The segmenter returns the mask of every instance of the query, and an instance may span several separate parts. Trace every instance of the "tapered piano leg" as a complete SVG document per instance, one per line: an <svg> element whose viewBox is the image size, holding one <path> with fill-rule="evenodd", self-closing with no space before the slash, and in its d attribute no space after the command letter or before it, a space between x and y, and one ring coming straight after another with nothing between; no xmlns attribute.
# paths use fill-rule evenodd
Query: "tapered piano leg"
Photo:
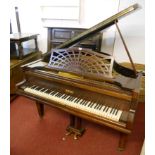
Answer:
<svg viewBox="0 0 155 155"><path fill-rule="evenodd" d="M75 116L70 114L70 126L73 126L74 128L75 124L75 119L76 117Z"/></svg>
<svg viewBox="0 0 155 155"><path fill-rule="evenodd" d="M78 117L76 117L75 122L75 128L80 129L82 128L82 119Z"/></svg>
<svg viewBox="0 0 155 155"><path fill-rule="evenodd" d="M118 149L119 151L123 151L125 148L125 147L127 140L127 134L123 133L120 133L120 136Z"/></svg>
<svg viewBox="0 0 155 155"><path fill-rule="evenodd" d="M41 102L36 101L36 105L37 107L38 113L41 119L44 115L44 104L40 103Z"/></svg>

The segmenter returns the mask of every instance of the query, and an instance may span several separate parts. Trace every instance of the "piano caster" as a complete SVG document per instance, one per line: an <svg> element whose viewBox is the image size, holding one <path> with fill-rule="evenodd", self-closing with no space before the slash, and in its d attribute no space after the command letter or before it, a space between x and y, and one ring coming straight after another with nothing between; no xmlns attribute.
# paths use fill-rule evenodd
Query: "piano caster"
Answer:
<svg viewBox="0 0 155 155"><path fill-rule="evenodd" d="M61 139L64 141L67 139L64 137Z"/></svg>
<svg viewBox="0 0 155 155"><path fill-rule="evenodd" d="M125 150L125 148L122 148L118 147L117 150L120 151L120 152Z"/></svg>
<svg viewBox="0 0 155 155"><path fill-rule="evenodd" d="M126 144L127 140L127 135L123 133L120 133L120 138L119 142L118 151L124 151L125 149Z"/></svg>
<svg viewBox="0 0 155 155"><path fill-rule="evenodd" d="M61 139L64 141L65 141L68 135L69 136L74 133L70 131L67 131L65 135L66 136Z"/></svg>
<svg viewBox="0 0 155 155"><path fill-rule="evenodd" d="M79 136L80 135L74 134L74 140L78 140Z"/></svg>

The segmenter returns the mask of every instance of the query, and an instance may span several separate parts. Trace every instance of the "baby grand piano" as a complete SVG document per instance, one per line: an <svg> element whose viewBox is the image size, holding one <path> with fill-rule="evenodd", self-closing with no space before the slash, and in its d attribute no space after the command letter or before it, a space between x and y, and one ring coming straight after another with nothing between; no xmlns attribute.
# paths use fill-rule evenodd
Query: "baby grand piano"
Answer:
<svg viewBox="0 0 155 155"><path fill-rule="evenodd" d="M36 101L38 112L41 118L44 114L44 104L60 109L70 114L70 123L67 128L68 134L73 133L75 139L84 133L84 129L81 124L82 118L114 129L120 132L119 150L123 150L125 147L127 135L131 133L133 125L138 102L138 98L142 73L136 71L135 67L121 33L117 24L119 19L124 16L137 9L139 5L135 4L107 19L60 45L55 49L50 52L43 55L43 58L22 66L25 73L25 80L17 84L17 94L25 96ZM133 69L126 68L117 63L113 57L113 56L103 53L96 52L89 49L85 49L77 47L71 47L81 40L93 35L98 32L114 24L115 24L117 28L131 63Z"/></svg>

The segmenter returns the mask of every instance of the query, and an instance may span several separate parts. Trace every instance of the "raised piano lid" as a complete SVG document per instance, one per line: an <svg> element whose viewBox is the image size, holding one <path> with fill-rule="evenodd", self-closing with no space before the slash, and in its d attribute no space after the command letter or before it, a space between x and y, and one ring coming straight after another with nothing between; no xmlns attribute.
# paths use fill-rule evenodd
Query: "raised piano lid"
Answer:
<svg viewBox="0 0 155 155"><path fill-rule="evenodd" d="M67 48L72 46L80 41L93 35L98 32L115 24L116 21L117 23L119 19L123 17L136 10L139 6L138 4L134 4L112 16L101 22L85 31L78 35L65 42L55 48L58 49ZM125 76L130 77L136 78L135 76L135 72L133 70L120 65L114 60L114 62L113 69L117 72ZM43 61L45 62L49 62L50 60L51 52L48 52L43 55Z"/></svg>
<svg viewBox="0 0 155 155"><path fill-rule="evenodd" d="M59 71L70 73L82 77L89 79L98 80L103 82L103 81L115 84L120 86L124 88L132 89L139 88L140 84L140 79L142 75L141 73L137 73L137 77L135 78L127 77L120 75L113 75L113 68L114 58L111 56L106 55L90 50L91 49L80 48L72 47L74 48L58 49L53 49L51 55L50 61L46 67L45 65L45 68L54 70Z"/></svg>
<svg viewBox="0 0 155 155"><path fill-rule="evenodd" d="M113 69L121 75L120 75L115 78L112 77L112 69L110 66L110 72L106 74L110 77L102 76L95 76L91 75L92 80L93 78L98 80L105 81L113 83L116 83L121 86L130 89L134 89L135 87L135 83L138 83L138 87L139 85L139 80L141 76L141 74L137 73L137 75L135 78L135 73L133 70L120 65L113 59L111 57L111 67L113 64ZM109 18L96 25L80 34L67 41L63 43L57 47L57 50L60 50L64 48L67 48L73 45L79 41L81 41L81 40L91 36L100 31L112 25L122 17L132 12L138 8L138 4L135 4L123 10ZM29 65L29 68L33 68L41 69L45 67L50 60L51 52L49 52L44 55L41 66ZM62 69L58 67L57 68L55 67L56 70L61 71L70 72L70 71L63 68L64 69ZM78 72L74 71L76 72L71 71L71 73L79 73L79 69ZM89 75L85 74L87 75L81 75L90 78ZM98 55L102 55L101 53L99 54L98 52ZM109 57L111 56L106 56Z"/></svg>

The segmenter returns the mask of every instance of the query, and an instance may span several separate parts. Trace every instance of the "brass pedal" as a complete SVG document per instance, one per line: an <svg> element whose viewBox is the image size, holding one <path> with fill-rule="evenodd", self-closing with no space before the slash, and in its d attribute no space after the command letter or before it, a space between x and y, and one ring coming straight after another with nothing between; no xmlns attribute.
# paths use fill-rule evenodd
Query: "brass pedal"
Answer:
<svg viewBox="0 0 155 155"><path fill-rule="evenodd" d="M67 131L65 135L68 136L72 134L73 132L72 131L68 131L68 133Z"/></svg>
<svg viewBox="0 0 155 155"><path fill-rule="evenodd" d="M74 132L69 131L64 135L66 136L61 139L64 141L65 141L68 135L69 136Z"/></svg>

